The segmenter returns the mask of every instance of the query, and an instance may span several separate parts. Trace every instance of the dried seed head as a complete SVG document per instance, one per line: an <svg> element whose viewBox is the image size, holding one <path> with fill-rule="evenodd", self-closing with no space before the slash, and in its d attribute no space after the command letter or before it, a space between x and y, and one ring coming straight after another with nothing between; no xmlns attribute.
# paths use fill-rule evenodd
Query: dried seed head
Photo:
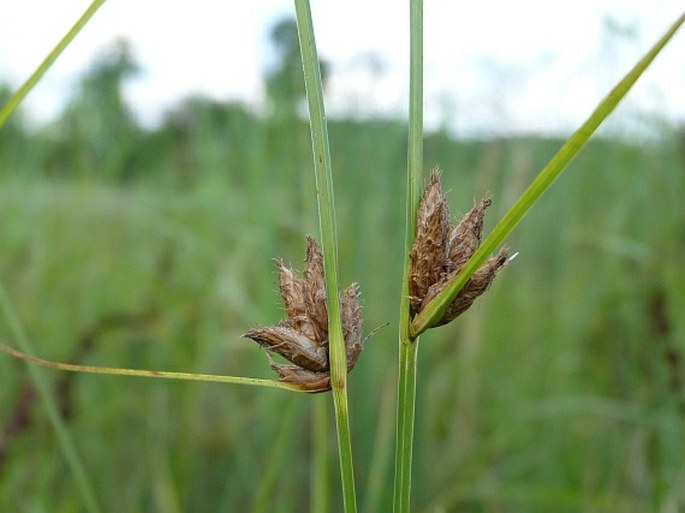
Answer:
<svg viewBox="0 0 685 513"><path fill-rule="evenodd" d="M410 312L413 317L424 309L457 275L480 246L482 235L485 211L491 204L491 200L486 198L477 203L464 217L452 226L449 222L449 212L445 196L440 185L438 172L433 171L427 185L417 213L417 229L416 238L410 254L409 290L411 303ZM489 259L478 269L449 306L443 317L434 326L445 325L471 306L474 300L487 289L497 273L507 263L507 250L501 250L497 256Z"/></svg>
<svg viewBox="0 0 685 513"><path fill-rule="evenodd" d="M275 260L279 273L279 290L285 306L287 317L279 326L258 328L248 331L244 336L252 339L267 349L270 360L272 353L277 353L295 365L279 364L271 361L271 366L279 375L281 380L297 384L302 390L310 392L320 392L330 390L330 369L328 347L328 317L325 286L323 258L320 250L313 237L307 237L307 248L306 267L301 277L280 260ZM359 286L355 283L340 295L341 323L346 346L348 371L352 369L360 355L363 348L361 308L359 304Z"/></svg>
<svg viewBox="0 0 685 513"><path fill-rule="evenodd" d="M439 172L435 169L431 174L418 209L416 224L416 236L410 255L409 294L410 294L412 315L417 314L422 299L431 285L439 280L447 253L447 235L449 228L449 210L444 192L439 180Z"/></svg>

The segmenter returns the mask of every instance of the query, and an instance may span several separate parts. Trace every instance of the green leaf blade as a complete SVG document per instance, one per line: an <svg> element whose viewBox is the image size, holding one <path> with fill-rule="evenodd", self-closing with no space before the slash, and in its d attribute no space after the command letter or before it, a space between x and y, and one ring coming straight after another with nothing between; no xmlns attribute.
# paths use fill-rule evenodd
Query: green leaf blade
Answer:
<svg viewBox="0 0 685 513"><path fill-rule="evenodd" d="M574 133L542 170L512 207L496 226L462 270L448 286L416 316L411 325L411 335L415 338L440 319L449 305L475 272L513 230L520 221L558 177L588 141L602 123L612 112L685 21L684 12L657 42L606 96L583 124Z"/></svg>

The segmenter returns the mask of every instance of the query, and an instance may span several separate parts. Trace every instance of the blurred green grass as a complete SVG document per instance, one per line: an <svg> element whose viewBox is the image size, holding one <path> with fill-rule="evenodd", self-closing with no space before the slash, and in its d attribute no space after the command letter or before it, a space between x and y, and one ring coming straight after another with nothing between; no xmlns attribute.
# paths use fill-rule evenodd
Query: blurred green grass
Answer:
<svg viewBox="0 0 685 513"><path fill-rule="evenodd" d="M457 322L421 337L413 497L417 512L631 512L678 511L685 507L685 315L685 276L682 267L685 244L685 169L682 133L664 128L656 138L640 142L603 138L593 140L507 241L518 255L484 298ZM282 316L272 258L279 256L297 267L304 258L304 235L318 232L308 127L292 115L256 116L243 107L194 98L177 107L157 130L139 128L119 100L98 104L85 91L55 125L27 130L19 115L0 134L0 277L40 357L81 364L273 377L263 351L240 335L253 326L273 324ZM309 510L311 402L328 400L275 390L47 372L104 511L252 511L297 512ZM391 510L398 310L403 246L406 129L401 122L332 120L329 128L334 169L342 285L360 282L367 331L389 322L370 342L350 378L350 397L353 438L362 511ZM0 512L81 512L76 491L22 361L0 356ZM480 196L493 195L486 230L505 212L563 141L529 136L459 141L440 131L426 137L426 170L439 164L453 213L466 212ZM339 510L335 437L331 423L331 511ZM0 340L13 344L6 319L0 318ZM93 91L108 93L93 74Z"/></svg>

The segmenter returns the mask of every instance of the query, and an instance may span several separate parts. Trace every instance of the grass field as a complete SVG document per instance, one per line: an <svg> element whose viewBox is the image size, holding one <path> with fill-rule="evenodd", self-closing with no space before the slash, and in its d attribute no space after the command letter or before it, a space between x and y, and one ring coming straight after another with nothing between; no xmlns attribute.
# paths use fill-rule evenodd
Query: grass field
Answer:
<svg viewBox="0 0 685 513"><path fill-rule="evenodd" d="M518 256L470 311L453 324L424 335L421 342L413 497L416 512L676 512L685 510L685 208L685 164L678 134L668 132L650 143L635 144L601 139L591 143L506 242ZM38 139L23 152L0 145L0 278L39 357L81 364L273 377L262 349L240 335L254 326L274 324L282 315L272 258L278 256L299 267L304 257L304 235L318 232L308 130L304 123L261 123L237 110L204 119L177 133L167 129L140 135L141 146L105 148L101 154L68 147L62 152L45 149L49 139ZM329 399L275 390L42 371L48 378L104 511L215 512L300 512L309 510L313 404ZM350 377L351 420L361 510L368 513L391 511L398 311L403 247L406 134L400 123L337 121L330 126L343 283L360 282L367 331L389 322L371 341ZM34 513L83 511L57 441L23 363L0 354L0 511ZM426 168L440 164L453 213L465 212L486 193L494 196L485 231L501 216L559 146L561 141L527 138L457 141L439 132L426 139ZM330 423L330 511L339 511L335 434ZM0 340L15 346L4 313L0 320Z"/></svg>

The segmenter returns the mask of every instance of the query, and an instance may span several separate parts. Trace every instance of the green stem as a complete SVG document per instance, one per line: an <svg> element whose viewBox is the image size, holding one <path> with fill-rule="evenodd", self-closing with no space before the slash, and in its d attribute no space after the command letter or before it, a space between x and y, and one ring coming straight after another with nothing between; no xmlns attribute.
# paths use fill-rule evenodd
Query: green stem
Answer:
<svg viewBox="0 0 685 513"><path fill-rule="evenodd" d="M295 4L299 38L308 103L314 162L322 250L324 261L329 322L329 353L332 391L334 402L344 505L345 513L357 512L347 394L347 360L345 343L341 324L337 272L337 241L331 160L325 114L321 76L310 7L308 0L295 0Z"/></svg>
<svg viewBox="0 0 685 513"><path fill-rule="evenodd" d="M399 363L396 454L393 511L397 513L406 513L410 511L411 480L416 392L416 368L418 348L418 338L410 335L409 273L410 263L409 257L415 236L416 226L415 214L419 204L423 172L423 0L410 0L410 89L407 180L405 246L404 272L400 308Z"/></svg>
<svg viewBox="0 0 685 513"><path fill-rule="evenodd" d="M71 364L51 361L35 357L0 343L0 350L26 362L58 370L74 372L114 375L136 377L171 379L179 380L237 384L269 387L301 392L304 391L296 385L278 380L208 374L137 369L117 368ZM14 335L24 348L29 347L25 344L21 344L21 340L15 331Z"/></svg>
<svg viewBox="0 0 685 513"><path fill-rule="evenodd" d="M662 37L611 91L600 103L588 118L566 142L533 181L513 206L496 226L455 279L415 317L411 327L411 336L418 336L440 318L449 305L473 274L527 213L578 153L601 124L606 119L685 21L685 12L676 21Z"/></svg>
<svg viewBox="0 0 685 513"><path fill-rule="evenodd" d="M400 360L398 390L397 425L396 460L395 469L394 502L393 513L405 513L410 512L411 479L416 394L416 367L418 347L418 340L406 342L400 339Z"/></svg>
<svg viewBox="0 0 685 513"><path fill-rule="evenodd" d="M0 128L4 125L6 121L54 62L101 6L105 0L94 0L86 10L72 27L47 56L33 73L12 96L4 107L0 111Z"/></svg>

